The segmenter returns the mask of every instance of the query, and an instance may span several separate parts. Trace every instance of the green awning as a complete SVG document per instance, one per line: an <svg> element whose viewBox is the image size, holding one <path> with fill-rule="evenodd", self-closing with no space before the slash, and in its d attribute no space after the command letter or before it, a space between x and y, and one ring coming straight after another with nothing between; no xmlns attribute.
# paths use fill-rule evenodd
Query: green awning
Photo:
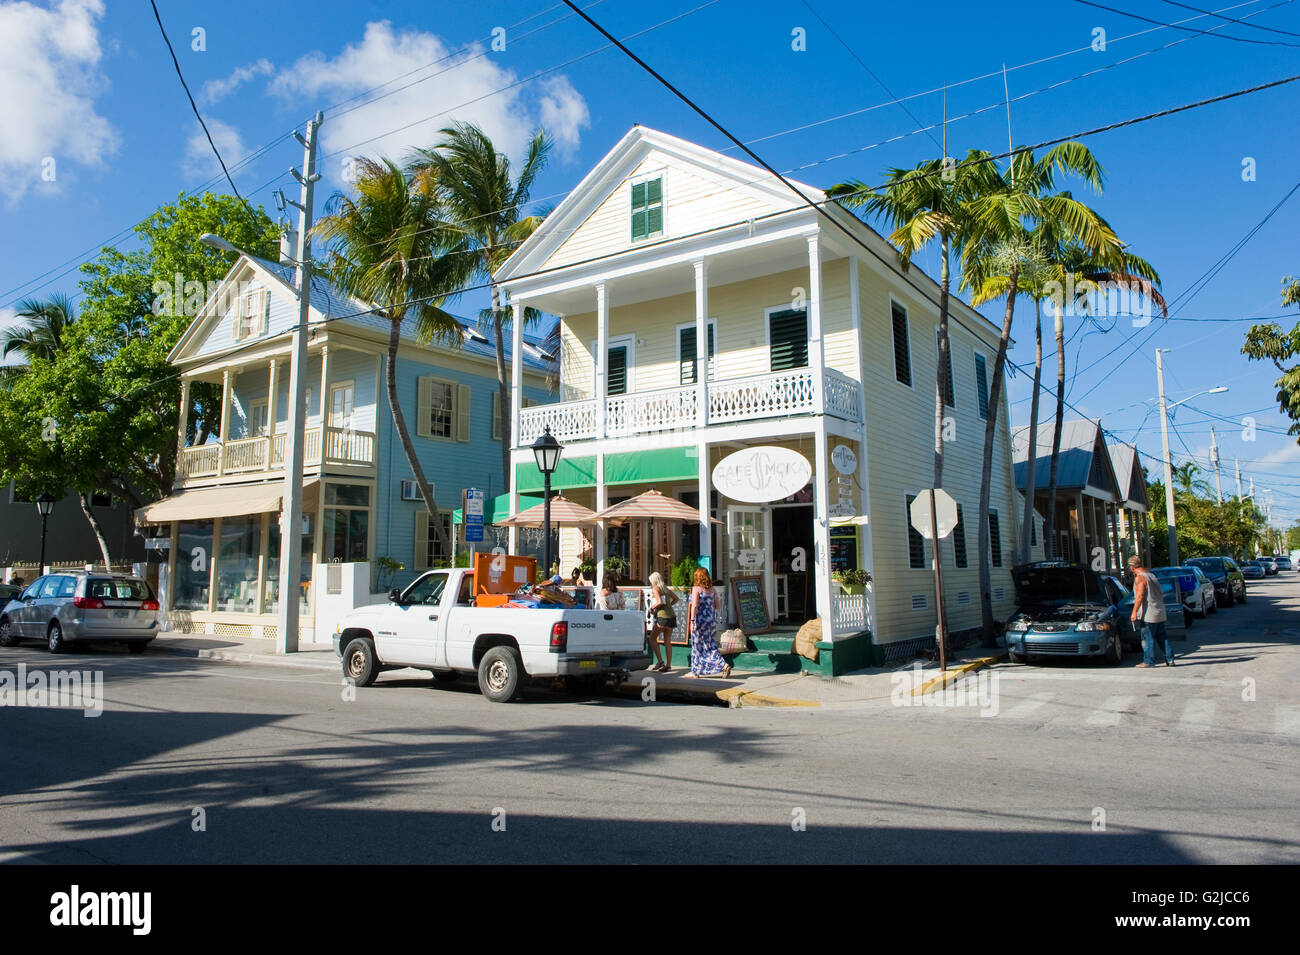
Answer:
<svg viewBox="0 0 1300 955"><path fill-rule="evenodd" d="M605 455L604 474L606 486L666 482L697 481L699 476L698 447L661 448L631 453ZM552 489L558 491L595 486L595 456L567 459L563 457L551 481ZM517 466L518 487L521 493L536 493L544 490L540 472L534 463L522 463Z"/></svg>
<svg viewBox="0 0 1300 955"><path fill-rule="evenodd" d="M485 502L484 513L484 525L493 525L509 516L510 512L510 495L506 493L495 497L489 501ZM521 494L519 500L519 510L522 511L543 502L541 497L533 497ZM453 524L460 525L463 520L462 508L457 508L453 513Z"/></svg>

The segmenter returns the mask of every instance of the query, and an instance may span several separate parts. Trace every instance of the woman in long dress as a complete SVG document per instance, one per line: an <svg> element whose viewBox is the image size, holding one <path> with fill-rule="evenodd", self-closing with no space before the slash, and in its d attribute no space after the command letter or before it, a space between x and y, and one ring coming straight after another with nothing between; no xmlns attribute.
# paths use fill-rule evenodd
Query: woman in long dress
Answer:
<svg viewBox="0 0 1300 955"><path fill-rule="evenodd" d="M731 668L719 651L716 639L719 598L708 571L700 567L695 571L689 611L689 628L691 647L691 672L685 677L721 676L726 679L730 674Z"/></svg>

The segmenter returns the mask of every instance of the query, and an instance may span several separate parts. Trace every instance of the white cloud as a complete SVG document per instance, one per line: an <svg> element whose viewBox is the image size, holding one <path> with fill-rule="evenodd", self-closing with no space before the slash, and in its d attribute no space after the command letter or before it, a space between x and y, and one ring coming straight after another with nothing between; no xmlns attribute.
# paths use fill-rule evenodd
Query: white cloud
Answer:
<svg viewBox="0 0 1300 955"><path fill-rule="evenodd" d="M388 21L368 23L361 41L347 46L332 59L319 51L309 54L278 74L270 86L273 93L296 106L311 107L347 99L389 78L416 71L379 91L399 90L369 105L347 112L354 102L327 114L321 133L324 153L341 152L324 158L322 172L337 183L343 180L343 164L349 155L384 156L403 161L413 148L434 145L439 130L457 120L477 123L502 151L518 159L540 118L550 117L557 123L556 138L568 150L577 144L579 129L588 122L586 103L564 78L553 79L543 86L540 103L531 104L527 83L505 90L520 80L514 72L497 64L496 55L477 46L450 57L453 49L435 34L414 30L395 30Z"/></svg>
<svg viewBox="0 0 1300 955"><path fill-rule="evenodd" d="M0 2L0 131L0 189L11 203L22 197L29 188L56 189L69 164L99 165L118 148L119 135L107 120L96 112L94 98L106 82L98 67L101 57L97 22L104 13L103 0L63 0L47 8L27 2Z"/></svg>
<svg viewBox="0 0 1300 955"><path fill-rule="evenodd" d="M590 114L585 100L572 85L567 77L560 75L544 81L542 85L543 92L540 98L540 122L564 155L571 155L579 143L580 131L590 125Z"/></svg>
<svg viewBox="0 0 1300 955"><path fill-rule="evenodd" d="M272 75L275 70L274 65L265 57L252 63L237 67L227 78L205 82L199 99L207 104L215 104L233 92L242 85L258 77Z"/></svg>
<svg viewBox="0 0 1300 955"><path fill-rule="evenodd" d="M197 119L193 124L193 132L186 144L185 154L181 162L181 168L184 175L191 180L207 179L221 174L221 167ZM205 121L215 143L228 167L248 152L238 130L234 126L208 116Z"/></svg>

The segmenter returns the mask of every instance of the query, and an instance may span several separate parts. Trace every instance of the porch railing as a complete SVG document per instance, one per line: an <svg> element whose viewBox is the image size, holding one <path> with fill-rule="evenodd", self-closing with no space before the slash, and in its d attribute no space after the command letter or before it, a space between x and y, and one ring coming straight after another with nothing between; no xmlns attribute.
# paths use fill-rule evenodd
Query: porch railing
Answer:
<svg viewBox="0 0 1300 955"><path fill-rule="evenodd" d="M183 449L177 459L177 482L222 475L282 471L285 465L287 434L238 439L222 443L211 443ZM307 429L304 434L304 466L312 469L321 467L323 449L325 466L373 466L375 462L375 433L332 427L326 427L322 444L322 428Z"/></svg>
<svg viewBox="0 0 1300 955"><path fill-rule="evenodd" d="M832 622L834 635L852 635L868 628L869 617L868 594L840 594L832 594L833 612Z"/></svg>
<svg viewBox="0 0 1300 955"><path fill-rule="evenodd" d="M598 427L596 401L591 399L535 406L520 410L519 447L531 445L547 426L561 443L594 438L622 436L692 428L700 425L700 404L706 403L705 423L715 424L816 413L818 373L809 367L736 379L720 380L689 386L611 396L607 398L603 435ZM825 414L853 422L859 421L859 382L829 368L820 374Z"/></svg>

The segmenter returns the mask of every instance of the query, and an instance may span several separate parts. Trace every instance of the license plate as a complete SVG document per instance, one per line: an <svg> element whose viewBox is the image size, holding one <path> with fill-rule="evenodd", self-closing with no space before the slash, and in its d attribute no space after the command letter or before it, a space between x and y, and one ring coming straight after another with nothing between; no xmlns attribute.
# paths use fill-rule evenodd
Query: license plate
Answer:
<svg viewBox="0 0 1300 955"><path fill-rule="evenodd" d="M114 610L113 614L115 618L127 618L130 614L130 610Z"/></svg>
<svg viewBox="0 0 1300 955"><path fill-rule="evenodd" d="M592 660L579 660L579 669L596 668L598 664L598 661Z"/></svg>

